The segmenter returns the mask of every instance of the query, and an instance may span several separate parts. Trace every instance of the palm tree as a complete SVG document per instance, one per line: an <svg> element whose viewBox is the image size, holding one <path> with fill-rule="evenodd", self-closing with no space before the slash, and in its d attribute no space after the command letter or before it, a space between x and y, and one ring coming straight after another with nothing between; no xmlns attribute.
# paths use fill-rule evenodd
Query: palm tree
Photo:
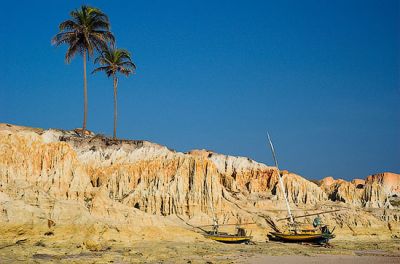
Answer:
<svg viewBox="0 0 400 264"><path fill-rule="evenodd" d="M115 48L114 46L109 46L104 48L100 56L95 59L95 63L99 63L101 66L95 69L92 73L95 73L99 71L104 71L108 77L113 77L114 93L114 123L113 138L116 139L117 119L117 92L118 80L117 73L121 73L127 76L127 77L135 72L136 68L135 64L132 61L130 53L127 50Z"/></svg>
<svg viewBox="0 0 400 264"><path fill-rule="evenodd" d="M65 59L68 64L77 53L83 56L84 86L84 114L82 130L83 137L85 134L87 119L87 89L86 66L86 60L92 56L96 50L102 50L109 43L114 44L114 37L110 30L110 24L107 15L97 8L86 6L81 6L81 8L73 11L70 14L70 19L63 22L59 25L60 32L52 38L52 44L58 46L62 44L66 44L69 46L66 53Z"/></svg>

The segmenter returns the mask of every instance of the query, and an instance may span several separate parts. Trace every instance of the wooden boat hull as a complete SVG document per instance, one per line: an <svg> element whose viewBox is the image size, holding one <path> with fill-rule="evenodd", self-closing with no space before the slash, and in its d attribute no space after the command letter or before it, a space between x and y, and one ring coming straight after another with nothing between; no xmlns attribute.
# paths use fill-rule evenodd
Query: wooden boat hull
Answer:
<svg viewBox="0 0 400 264"><path fill-rule="evenodd" d="M291 234L287 233L287 234L283 233L271 232L273 233L269 233L277 240L280 240L286 242L294 242L292 243L301 242L322 243L326 243L331 239L335 237L333 234L324 233L316 234Z"/></svg>
<svg viewBox="0 0 400 264"><path fill-rule="evenodd" d="M250 236L244 236L226 235L204 235L205 237L219 242L228 243L245 243L250 241L252 237Z"/></svg>

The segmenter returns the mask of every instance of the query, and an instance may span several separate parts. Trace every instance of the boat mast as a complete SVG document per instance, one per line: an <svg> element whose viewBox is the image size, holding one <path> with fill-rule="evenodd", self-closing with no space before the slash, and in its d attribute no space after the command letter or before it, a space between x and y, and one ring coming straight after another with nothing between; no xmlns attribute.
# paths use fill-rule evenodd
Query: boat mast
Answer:
<svg viewBox="0 0 400 264"><path fill-rule="evenodd" d="M216 233L218 233L218 227L219 227L217 218L216 217L215 210L214 210L212 198L211 193L209 189L208 182L207 183L207 178L205 178L206 184L207 185L205 185L211 210L213 219L213 231ZM210 179L212 185L212 176L210 176Z"/></svg>
<svg viewBox="0 0 400 264"><path fill-rule="evenodd" d="M283 183L280 173L280 172L274 149L269 133L267 133L270 146L275 164L276 168L277 168L279 181L281 190L283 193L286 204L287 209L290 222L290 224L294 224L294 220L292 215L288 200Z"/></svg>

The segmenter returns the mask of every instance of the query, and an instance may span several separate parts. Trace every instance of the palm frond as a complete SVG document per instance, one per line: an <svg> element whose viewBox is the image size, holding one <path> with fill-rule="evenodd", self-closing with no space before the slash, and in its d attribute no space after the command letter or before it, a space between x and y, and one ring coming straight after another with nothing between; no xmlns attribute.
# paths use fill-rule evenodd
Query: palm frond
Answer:
<svg viewBox="0 0 400 264"><path fill-rule="evenodd" d="M103 66L101 67L96 68L92 71L92 75L93 74L100 71L105 71L105 72L109 70L109 67L107 66Z"/></svg>
<svg viewBox="0 0 400 264"><path fill-rule="evenodd" d="M66 62L69 63L71 60L76 54L77 53L83 53L83 48L77 43L72 43L68 48L65 57Z"/></svg>
<svg viewBox="0 0 400 264"><path fill-rule="evenodd" d="M119 67L119 72L120 72L126 76L128 77L130 74L133 74L133 70L129 69L130 68Z"/></svg>
<svg viewBox="0 0 400 264"><path fill-rule="evenodd" d="M92 34L97 36L101 36L102 40L104 41L112 44L115 43L115 38L112 32L105 30L94 30L93 29Z"/></svg>
<svg viewBox="0 0 400 264"><path fill-rule="evenodd" d="M108 77L113 76L119 72L124 75L128 76L131 74L133 74L137 66L132 62L130 52L124 49L119 49L112 46L107 46L102 50L100 55L95 59L95 63L100 65L103 67L98 67L104 70Z"/></svg>
<svg viewBox="0 0 400 264"><path fill-rule="evenodd" d="M108 39L105 35L97 33L91 33L89 37L94 46L99 53L103 52L101 51L105 49L106 49L109 43Z"/></svg>
<svg viewBox="0 0 400 264"><path fill-rule="evenodd" d="M63 44L67 44L69 47L66 56L66 61L69 62L77 52L82 53L86 50L89 58L94 55L96 50L100 52L103 49L110 43L114 43L115 39L113 35L110 31L110 24L107 15L97 8L83 5L79 8L70 12L70 19L67 20L60 23L59 28L60 32L52 38L51 43L56 46Z"/></svg>
<svg viewBox="0 0 400 264"><path fill-rule="evenodd" d="M136 69L136 65L131 61L124 61L126 62L122 62L120 65L124 67L131 68L135 70Z"/></svg>
<svg viewBox="0 0 400 264"><path fill-rule="evenodd" d="M59 24L59 29L60 31L69 30L75 30L79 28L79 26L75 21L71 20L67 20Z"/></svg>
<svg viewBox="0 0 400 264"><path fill-rule="evenodd" d="M110 29L110 25L108 21L100 20L92 20L90 24L90 27L94 30L102 30L109 31Z"/></svg>
<svg viewBox="0 0 400 264"><path fill-rule="evenodd" d="M68 44L72 42L76 39L76 34L73 32L61 32L63 33L59 33L52 38L51 43L56 46L58 46L65 43Z"/></svg>
<svg viewBox="0 0 400 264"><path fill-rule="evenodd" d="M105 65L106 63L106 61L104 57L102 56L98 56L96 59L95 57L94 64Z"/></svg>

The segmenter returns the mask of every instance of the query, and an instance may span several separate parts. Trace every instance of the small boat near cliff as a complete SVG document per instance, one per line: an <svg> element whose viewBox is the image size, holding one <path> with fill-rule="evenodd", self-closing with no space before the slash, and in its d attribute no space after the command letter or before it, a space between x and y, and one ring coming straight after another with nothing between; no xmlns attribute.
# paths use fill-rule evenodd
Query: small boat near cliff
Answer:
<svg viewBox="0 0 400 264"><path fill-rule="evenodd" d="M305 242L321 244L325 244L329 242L329 240L334 238L336 236L328 228L326 225L322 225L322 226L310 229L304 229L300 228L298 223L296 228L285 232L270 232L269 236L270 240L276 240L284 242L295 242L293 243Z"/></svg>
<svg viewBox="0 0 400 264"><path fill-rule="evenodd" d="M207 238L220 242L227 243L249 243L252 238L252 236L247 235L245 229L241 227L237 226L236 227L236 232L235 234L231 234L223 232L219 232L218 230L215 230L207 232L204 236Z"/></svg>
<svg viewBox="0 0 400 264"><path fill-rule="evenodd" d="M252 236L247 234L246 230L241 226L249 224L253 224L255 223L235 224L224 224L220 225L216 216L212 200L208 186L208 184L205 184L206 190L208 197L213 218L213 224L209 225L201 226L202 227L212 227L211 231L204 231L204 237L216 241L224 243L250 243ZM235 225L236 233L231 234L224 232L220 232L219 229L220 226L229 226L231 225Z"/></svg>
<svg viewBox="0 0 400 264"><path fill-rule="evenodd" d="M285 242L295 242L293 243L305 242L321 244L327 244L329 240L335 238L333 232L335 228L331 231L328 226L322 223L319 215L322 214L335 212L340 210L335 210L331 211L318 213L314 214L308 214L300 216L294 216L291 212L290 206L284 186L276 157L275 151L269 134L268 135L268 139L271 150L273 157L278 173L279 184L284 197L287 210L288 214L288 217L278 220L289 220L287 227L289 227L284 231L270 232L268 236L269 240L275 240ZM311 216L313 215L317 215L312 224L313 225L300 223L294 220L304 217Z"/></svg>
<svg viewBox="0 0 400 264"><path fill-rule="evenodd" d="M317 232L308 234L304 233L280 233L273 232L269 233L273 236L272 240L277 240L287 242L292 242L296 243L303 242L318 243L316 244L328 243L329 240L335 237L335 236L329 233L319 233Z"/></svg>

